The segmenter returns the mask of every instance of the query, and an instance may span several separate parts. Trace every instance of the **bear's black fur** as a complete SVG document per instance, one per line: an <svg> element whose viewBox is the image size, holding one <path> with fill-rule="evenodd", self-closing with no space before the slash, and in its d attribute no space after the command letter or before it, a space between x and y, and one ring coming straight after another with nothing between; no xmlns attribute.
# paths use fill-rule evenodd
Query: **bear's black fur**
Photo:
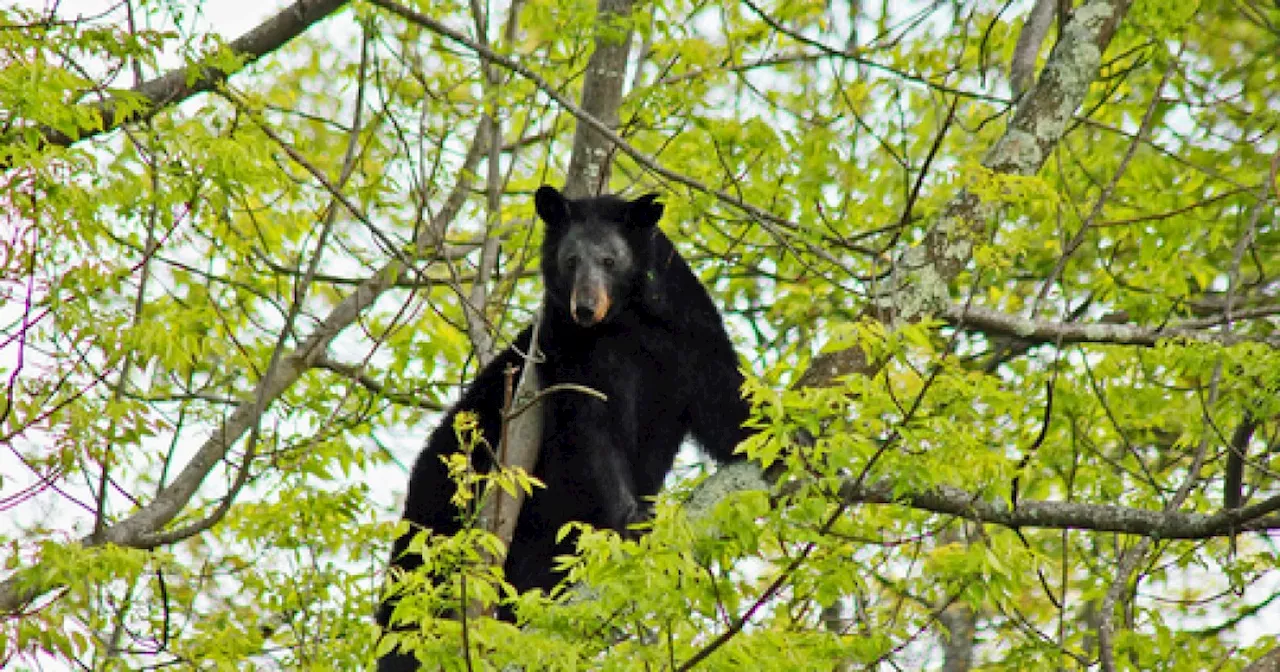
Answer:
<svg viewBox="0 0 1280 672"><path fill-rule="evenodd" d="M628 525L648 517L646 499L658 493L687 434L718 462L733 461L735 448L747 435L748 403L742 398L738 362L720 314L706 290L657 225L664 209L653 194L629 201L613 196L571 200L545 185L535 193L536 211L547 227L541 253L545 287L544 316L538 341L545 361L538 365L543 387L572 382L607 394L607 402L573 390L554 392L543 398L543 439L535 474L544 484L524 503L505 564L505 577L517 590L550 589L563 577L553 570L552 557L572 552L571 540L556 544L556 533L566 522L577 521L626 533ZM411 473L404 516L413 527L393 545L392 566L409 571L422 565L420 556L405 553L410 538L424 527L448 535L459 531L459 511L449 502L455 488L440 457L459 450L453 422L458 411L474 411L489 446L498 447L507 367L521 367L532 329L526 327L511 346L489 362L432 434ZM418 669L412 656L398 653L382 658L379 671ZM487 450L477 449L472 457L475 470L486 471L493 465ZM389 601L380 607L377 621L386 628L393 604Z"/></svg>

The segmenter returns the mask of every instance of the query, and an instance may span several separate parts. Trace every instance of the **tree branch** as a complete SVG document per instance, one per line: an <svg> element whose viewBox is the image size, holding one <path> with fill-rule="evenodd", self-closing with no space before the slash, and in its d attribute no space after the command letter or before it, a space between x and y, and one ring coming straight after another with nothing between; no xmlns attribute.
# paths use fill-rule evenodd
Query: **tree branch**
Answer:
<svg viewBox="0 0 1280 672"><path fill-rule="evenodd" d="M670 181L709 195L741 211L766 227L778 224L794 227L787 220L724 191L712 188L687 175L666 168L655 159L636 148L618 135L616 131L595 114L594 100L584 100L581 106L574 103L536 72L505 55L500 54L433 18L390 0L367 0L372 4L396 14L409 21L439 34L473 51L480 56L527 79L579 122L581 128L584 124L609 146L621 151L647 170ZM824 254L822 248L814 248L815 253ZM581 193L567 189L565 193ZM829 258L834 264L840 261Z"/></svg>
<svg viewBox="0 0 1280 672"><path fill-rule="evenodd" d="M612 32L618 22L627 22L631 11L631 0L599 0L595 49L588 62L582 94L582 110L593 118L607 120L604 134L590 124L578 122L564 190L569 197L579 197L597 193L607 186L611 167L611 135L618 122L617 114L631 37L629 26L620 40ZM519 467L530 473L534 470L541 446L543 419L539 410L541 397L545 396L535 363L540 361L541 353L537 345L541 325L535 323L529 348L511 404L503 445L498 449L506 467ZM481 518L508 548L511 543L523 501L523 492L518 488L509 493L499 489L487 504ZM542 320L542 310L538 311L536 322ZM531 407L536 412L526 413Z"/></svg>
<svg viewBox="0 0 1280 672"><path fill-rule="evenodd" d="M144 97L146 103L140 108L121 112L119 100L111 99L89 105L101 122L98 128L85 129L73 136L45 126L38 130L38 142L43 146L69 146L76 142L108 132L128 123L149 119L161 111L198 93L212 90L236 71L224 71L206 64L192 64L174 70L136 86L130 93ZM346 4L346 0L299 0L292 5L228 44L228 48L248 65L285 45L319 21L333 14ZM21 133L0 140L0 145L21 141Z"/></svg>
<svg viewBox="0 0 1280 672"><path fill-rule="evenodd" d="M839 496L844 503L895 504L933 513L956 516L979 523L1000 525L1011 528L1075 529L1099 532L1111 532L1160 539L1204 539L1230 536L1234 530L1263 532L1280 529L1280 495L1244 508L1209 514L1151 510L1117 505L1051 501L1021 500L1012 509L1005 500L985 499L974 493L947 485L922 490L902 492L889 480L860 484L851 478L840 487ZM784 487L783 494L792 489Z"/></svg>
<svg viewBox="0 0 1280 672"><path fill-rule="evenodd" d="M619 126L618 114L630 51L633 32L629 25L632 8L632 0L599 0L595 22L597 33L593 52L588 62L581 97L581 108L611 130ZM576 129L565 181L565 196L575 198L603 193L607 189L611 171L611 158L615 148L607 136L591 128L591 124L579 123Z"/></svg>
<svg viewBox="0 0 1280 672"><path fill-rule="evenodd" d="M1009 66L1009 86L1015 99L1028 89L1035 76L1035 66L1038 54L1050 27L1057 8L1057 0L1038 0L1029 12L1019 35Z"/></svg>
<svg viewBox="0 0 1280 672"><path fill-rule="evenodd" d="M977 306L952 305L941 314L949 323L956 327L1009 336L1026 341L1040 343L1105 343L1123 345L1153 346L1160 340L1178 338L1199 342L1209 342L1227 345L1247 341L1254 341L1280 347L1280 336L1250 337L1245 335L1204 331L1216 323L1213 319L1191 320L1162 327L1145 327L1136 325L1101 322L1083 323L1036 320ZM1248 312L1251 317L1260 318L1280 313L1280 307L1266 307ZM1245 318L1246 310L1232 316L1236 320Z"/></svg>
<svg viewBox="0 0 1280 672"><path fill-rule="evenodd" d="M1101 58L1131 0L1093 0L1076 9L1062 29L1062 35L1050 55L1040 78L1022 100L1005 132L983 158L983 166L997 173L1023 176L1037 173L1065 132L1073 116L1100 71ZM998 213L999 203L985 201L968 190L962 190L949 201L921 244L907 248L894 264L886 281L876 290L871 304L862 316L891 322L916 320L928 314L944 312L951 303L950 284L971 259L973 251ZM798 380L798 386L828 386L841 376L856 373L871 375L879 366L869 361L861 347L854 346L821 354Z"/></svg>
<svg viewBox="0 0 1280 672"><path fill-rule="evenodd" d="M126 518L108 526L99 534L88 535L77 542L87 547L110 543L120 546L148 549L164 544L168 539L162 531L183 509L194 495L205 478L225 456L230 447L258 422L261 414L308 369L317 365L336 336L349 326L405 273L412 270L398 260L387 263L340 302L296 349L281 356L274 371L259 381L252 393L246 396L217 430L200 446L175 479L158 493L154 499ZM415 240L415 256L419 257L444 238L440 234L461 209L472 187L473 175L490 139L478 131L458 173L458 181L438 214ZM26 603L59 585L58 581L21 572L0 583L0 613L15 613Z"/></svg>
<svg viewBox="0 0 1280 672"><path fill-rule="evenodd" d="M1280 646L1271 650L1244 668L1243 672L1280 672Z"/></svg>
<svg viewBox="0 0 1280 672"><path fill-rule="evenodd" d="M316 359L314 363L315 367L326 370L349 379L375 395L386 399L396 404L420 408L433 411L445 411L445 406L439 403L422 399L420 395L393 391L389 391L384 384L365 373L363 366L350 364L338 361L325 354Z"/></svg>

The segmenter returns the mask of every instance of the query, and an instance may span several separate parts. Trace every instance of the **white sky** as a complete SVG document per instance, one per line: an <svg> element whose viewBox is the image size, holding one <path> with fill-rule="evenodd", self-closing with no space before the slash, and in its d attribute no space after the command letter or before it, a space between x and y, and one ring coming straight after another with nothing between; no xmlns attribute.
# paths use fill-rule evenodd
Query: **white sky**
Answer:
<svg viewBox="0 0 1280 672"><path fill-rule="evenodd" d="M255 26L268 16L291 3L284 0L214 0L201 3L200 16L196 18L201 22L194 25L202 29L211 29L229 39L236 37ZM17 0L10 5L45 10L56 8L56 15L65 20L80 17L94 17L113 9L123 14L124 10L122 0ZM144 4L161 4L153 1Z"/></svg>
<svg viewBox="0 0 1280 672"><path fill-rule="evenodd" d="M184 17L183 33L215 31L227 40L236 38L293 1L290 0L212 0L202 3L199 14ZM64 20L98 16L108 11L114 11L105 20L123 23L124 11L121 0L0 0L11 6L48 10L56 6L57 16ZM1280 604L1265 611L1262 616L1250 620L1238 631L1241 639L1247 642L1258 636L1274 630L1265 623L1280 612ZM15 475L26 470L21 466L13 463L12 456L7 450L0 454L0 474ZM0 350L0 370L11 370L15 352ZM162 69L177 65L177 59L161 62ZM1253 590L1264 589L1275 582L1266 581L1255 586ZM0 307L0 319L5 317L11 307ZM53 669L47 660L43 660L44 669ZM164 8L166 3L151 0L151 4L157 4ZM1260 601L1258 595L1250 595L1250 601ZM421 436L425 436L429 428L422 428ZM159 73L150 72L145 75L151 77Z"/></svg>

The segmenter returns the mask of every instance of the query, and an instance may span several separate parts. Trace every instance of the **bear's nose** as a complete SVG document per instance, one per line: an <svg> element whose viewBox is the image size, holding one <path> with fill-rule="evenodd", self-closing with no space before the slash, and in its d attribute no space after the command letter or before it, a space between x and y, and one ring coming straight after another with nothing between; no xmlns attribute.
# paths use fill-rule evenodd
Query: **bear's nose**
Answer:
<svg viewBox="0 0 1280 672"><path fill-rule="evenodd" d="M594 321L595 312L594 307L583 304L578 304L574 310L574 317L576 322L583 326L590 326Z"/></svg>

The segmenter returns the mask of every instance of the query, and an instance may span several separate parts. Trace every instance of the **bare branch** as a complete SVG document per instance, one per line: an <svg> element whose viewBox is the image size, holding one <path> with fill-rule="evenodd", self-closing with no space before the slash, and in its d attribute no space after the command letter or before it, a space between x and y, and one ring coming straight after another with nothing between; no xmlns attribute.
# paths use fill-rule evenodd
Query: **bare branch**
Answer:
<svg viewBox="0 0 1280 672"><path fill-rule="evenodd" d="M1122 593L1129 589L1131 577L1144 558L1153 540L1146 536L1122 553L1116 571L1116 577L1103 598L1097 629L1101 668L1106 672L1115 670L1115 615ZM1223 359L1220 353L1209 383L1208 401L1203 405L1204 423L1201 439L1195 455L1183 481L1164 507L1167 512L1174 512L1182 506L1199 480L1199 475L1208 455L1210 446L1216 435L1210 429L1212 422L1209 409L1214 406L1218 398L1223 368ZM1270 204L1270 194L1263 191L1254 207L1244 235L1237 242L1233 251L1232 263L1228 273L1228 288L1225 303L1225 316L1224 331L1229 335L1234 327L1232 318L1234 295L1240 279L1240 267L1245 251L1251 243L1261 214ZM1272 158L1270 176L1273 182L1280 162L1280 150ZM1277 497L1261 505L1274 504ZM1136 583L1132 590L1136 592Z"/></svg>
<svg viewBox="0 0 1280 672"><path fill-rule="evenodd" d="M958 595L948 595L943 603L938 605L937 620L945 630L940 637L943 650L943 672L967 672L972 668L977 617L975 610ZM955 543L967 543L958 529L951 526L939 532L938 544Z"/></svg>
<svg viewBox="0 0 1280 672"><path fill-rule="evenodd" d="M1248 445L1257 427L1257 420L1247 411L1237 427L1228 446L1229 451L1226 462L1223 488L1224 500L1224 507L1229 509L1238 507L1242 503L1244 461L1247 454Z"/></svg>
<svg viewBox="0 0 1280 672"><path fill-rule="evenodd" d="M597 34L594 50L588 62L581 97L583 110L612 130L619 126L618 114L633 33L629 25L632 7L632 0L599 0L596 20ZM575 198L603 193L607 189L611 171L613 144L607 136L580 122L575 130L573 147L566 173L565 196Z"/></svg>
<svg viewBox="0 0 1280 672"><path fill-rule="evenodd" d="M1143 117L1136 135L1127 147L1109 181L1102 189L1088 214L1074 235L1065 245L1054 266L1043 281L1032 307L1032 315L1037 316L1051 289L1057 284L1069 261L1077 250L1082 246L1106 205L1110 201L1115 190L1144 139L1150 136L1156 119L1156 110L1160 107L1162 100L1162 93L1176 69L1185 44L1179 47L1178 55L1171 59L1153 93Z"/></svg>
<svg viewBox="0 0 1280 672"><path fill-rule="evenodd" d="M593 113L592 101L585 100L581 106L574 103L537 73L513 59L482 45L435 19L390 0L369 0L370 3L394 13L411 22L422 26L474 51L477 55L512 71L529 80L540 90L592 131L607 140L608 144L623 152L637 163L658 176L696 191L713 196L720 201L736 208L766 227L776 224L794 226L791 222L724 191L712 188L689 176L666 168L651 156L641 151L619 136L616 131ZM816 253L822 254L821 249L815 249ZM839 260L829 259L835 263Z"/></svg>
<svg viewBox="0 0 1280 672"><path fill-rule="evenodd" d="M1045 38L1051 25L1057 4L1057 0L1038 0L1031 9L1020 33L1009 66L1009 85L1015 99L1028 89L1034 80L1036 59Z"/></svg>
<svg viewBox="0 0 1280 672"><path fill-rule="evenodd" d="M631 31L627 27L624 40L614 39L605 24L628 20L631 9L631 0L600 0L597 21L598 32L594 51L589 61L582 97L582 110L594 120L607 119L602 128L594 128L594 123L579 123L575 131L575 141L564 192L572 198L597 191L607 185L611 162L610 142L616 124L627 55L630 49ZM535 364L541 359L538 343L542 313L539 309L525 361L513 398L499 455L504 456L506 467L517 467L533 472L541 445L543 418L540 412L525 413L530 408L538 408L538 403L545 394ZM487 503L482 517L506 547L510 545L523 501L523 491L515 488L511 494L501 490Z"/></svg>
<svg viewBox="0 0 1280 672"><path fill-rule="evenodd" d="M1155 539L1204 539L1230 536L1233 530L1263 532L1280 529L1280 495L1241 509L1208 514L1143 509L1118 505L1032 500L1020 500L1014 509L1004 499L986 499L975 493L945 485L923 490L896 491L890 480L859 484L850 478L841 488L839 495L845 503L897 504L928 512L957 516L977 523L994 524L1012 528L1073 529L1126 534ZM784 494L792 488L784 487Z"/></svg>
<svg viewBox="0 0 1280 672"><path fill-rule="evenodd" d="M1243 672L1280 672L1280 646L1271 650L1245 667Z"/></svg>
<svg viewBox="0 0 1280 672"><path fill-rule="evenodd" d="M1042 343L1104 343L1122 345L1152 346L1161 340L1182 339L1190 341L1229 344L1251 341L1280 346L1280 336L1254 337L1238 334L1205 331L1214 324L1214 320L1191 320L1162 327L1145 327L1136 325L1101 322L1083 323L1036 320L977 306L952 305L941 314L949 323L960 328L1015 337L1024 341ZM1280 314L1280 307L1268 307L1248 312L1253 318L1260 318ZM1233 317L1240 320L1246 311L1241 311Z"/></svg>
<svg viewBox="0 0 1280 672"><path fill-rule="evenodd" d="M101 122L98 128L86 129L74 136L49 128L39 128L39 140L43 145L66 146L113 130L125 124L151 118L161 111L198 93L210 91L236 71L223 71L206 64L193 64L170 72L136 86L130 93L143 97L147 103L140 108L121 113L118 100L109 100L91 105ZM346 0L299 0L292 5L228 44L228 48L248 65L284 46L319 21L331 15L346 5ZM5 139L0 144L22 141L19 134Z"/></svg>
<svg viewBox="0 0 1280 672"><path fill-rule="evenodd" d="M994 172L1012 175L1031 175L1038 172L1065 131L1100 69L1101 57L1129 6L1130 0L1091 0L1074 11L1049 58L1042 75L1021 102L1006 132L999 138L983 160L983 165ZM925 244L909 247L895 262L887 280L878 288L872 304L863 314L871 318L912 321L930 313L943 312L951 302L949 284L969 262L975 245L986 233L998 210L998 204L986 201L964 189L950 200L926 235ZM859 347L855 346L821 354L798 381L799 387L831 385L838 377L853 373L870 374L877 368Z"/></svg>
<svg viewBox="0 0 1280 672"><path fill-rule="evenodd" d="M392 391L388 390L385 384L366 374L363 366L350 364L338 361L327 355L323 355L315 361L316 368L327 370L351 380L376 395L399 405L415 407L433 411L445 411L445 406L437 402L427 400L416 394Z"/></svg>
<svg viewBox="0 0 1280 672"><path fill-rule="evenodd" d="M161 490L154 499L126 518L108 526L100 533L84 537L78 543L88 547L109 543L121 546L148 549L168 542L162 531L185 507L206 477L237 441L258 422L262 413L308 369L318 365L332 340L370 307L407 272L414 270L398 260L386 264L341 301L294 350L280 356L276 369L260 380L251 394L244 398L216 431L199 447L174 480ZM461 209L472 187L472 177L489 141L483 132L478 132L458 173L459 178L444 205L428 227L424 227L415 241L415 258L420 258L443 237L439 234ZM0 612L11 613L41 594L57 587L56 583L20 574L0 583Z"/></svg>

